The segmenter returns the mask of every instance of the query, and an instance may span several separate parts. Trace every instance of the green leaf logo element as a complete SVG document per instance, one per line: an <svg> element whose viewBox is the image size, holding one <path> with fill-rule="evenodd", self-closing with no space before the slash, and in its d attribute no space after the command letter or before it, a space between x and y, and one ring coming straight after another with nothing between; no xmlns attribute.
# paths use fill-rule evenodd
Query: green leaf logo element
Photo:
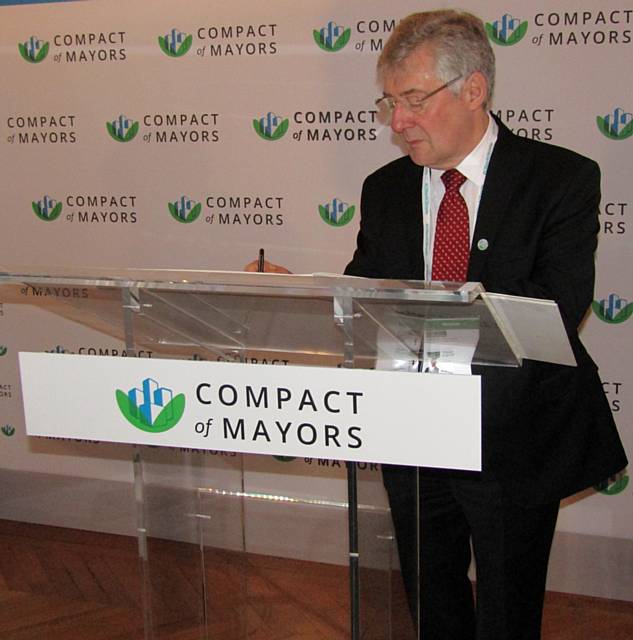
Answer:
<svg viewBox="0 0 633 640"><path fill-rule="evenodd" d="M175 55L168 46L164 36L159 36L158 38L158 42L161 50L167 55L173 57L175 57Z"/></svg>
<svg viewBox="0 0 633 640"><path fill-rule="evenodd" d="M492 23L485 23L485 28L488 36L490 40L491 40L496 44L502 44L500 45L506 44L500 40L494 27Z"/></svg>
<svg viewBox="0 0 633 640"><path fill-rule="evenodd" d="M284 462L285 463L293 461L297 458L296 457L275 455L276 456L272 456L274 459L280 462Z"/></svg>
<svg viewBox="0 0 633 640"><path fill-rule="evenodd" d="M10 425L6 424L8 425L3 426L1 430L4 435L8 437L14 436L15 432L15 428Z"/></svg>
<svg viewBox="0 0 633 640"><path fill-rule="evenodd" d="M352 219L354 215L355 211L355 205L350 206L342 215L336 222L331 220L327 209L323 205L319 205L319 211L320 215L324 222L331 226L339 228L344 226L348 224Z"/></svg>
<svg viewBox="0 0 633 640"><path fill-rule="evenodd" d="M272 135L270 139L273 140L277 140L284 136L288 130L289 126L289 119L284 119Z"/></svg>
<svg viewBox="0 0 633 640"><path fill-rule="evenodd" d="M631 137L633 134L633 119L632 121L628 123L622 131L621 131L618 139L622 140Z"/></svg>
<svg viewBox="0 0 633 640"><path fill-rule="evenodd" d="M114 128L111 122L107 122L106 124L107 130L111 137L116 141L120 141L120 139L116 133Z"/></svg>
<svg viewBox="0 0 633 640"><path fill-rule="evenodd" d="M181 223L190 223L196 220L200 215L202 208L201 203L196 204L187 215L184 219L179 215L175 204L170 202L168 206L170 213L174 219Z"/></svg>
<svg viewBox="0 0 633 640"><path fill-rule="evenodd" d="M139 122L135 122L128 130L124 138L123 137L123 142L128 142L135 138L139 130Z"/></svg>
<svg viewBox="0 0 633 640"><path fill-rule="evenodd" d="M599 302L594 300L593 302L592 300L591 306L592 310L597 317L601 320L608 322L610 321L603 312L603 309Z"/></svg>
<svg viewBox="0 0 633 640"><path fill-rule="evenodd" d="M40 50L36 57L35 58L34 63L38 63L44 60L48 54L49 50L49 46L50 46L48 42L46 42Z"/></svg>
<svg viewBox="0 0 633 640"><path fill-rule="evenodd" d="M26 47L22 42L18 44L19 51L23 59L30 63L38 63L43 61L47 56L49 51L50 45L47 41L41 48L35 57L30 56Z"/></svg>
<svg viewBox="0 0 633 640"><path fill-rule="evenodd" d="M526 35L528 27L528 21L523 21L519 26L510 36L505 44L509 46L513 45L519 42Z"/></svg>
<svg viewBox="0 0 633 640"><path fill-rule="evenodd" d="M519 41L523 39L527 32L528 28L528 21L523 21L513 32L507 39L504 39L499 36L497 31L492 23L486 23L485 26L488 37L496 44L502 46L511 46L518 43Z"/></svg>
<svg viewBox="0 0 633 640"><path fill-rule="evenodd" d="M18 47L21 56L25 61L30 62L32 63L33 61L28 54L25 45L19 42Z"/></svg>
<svg viewBox="0 0 633 640"><path fill-rule="evenodd" d="M316 44L323 50L329 52L337 52L344 48L349 42L351 35L351 28L347 28L343 32L332 46L329 46L323 41L319 30L313 30L313 38Z"/></svg>
<svg viewBox="0 0 633 640"><path fill-rule="evenodd" d="M266 134L260 124L259 120L255 119L253 121L253 126L257 134L263 139L269 141L274 141L278 140L284 136L288 130L289 126L289 119L284 119L270 136Z"/></svg>
<svg viewBox="0 0 633 640"><path fill-rule="evenodd" d="M630 318L633 314L633 302L628 304L627 306L620 310L616 316L612 318L606 315L601 304L597 301L593 301L591 305L594 314L601 320L610 324L621 324Z"/></svg>
<svg viewBox="0 0 633 640"><path fill-rule="evenodd" d="M611 139L615 140L619 139L618 135L614 132L612 130L605 118L601 117L602 116L597 116L596 121L598 128L602 134Z"/></svg>
<svg viewBox="0 0 633 640"><path fill-rule="evenodd" d="M188 52L192 45L193 41L192 35L188 35L175 52L171 50L164 36L159 36L158 40L161 50L167 55L175 58L184 56Z"/></svg>
<svg viewBox="0 0 633 640"><path fill-rule="evenodd" d="M629 484L629 475L623 475L617 478L613 483L607 480L600 484L595 486L595 489L604 495L611 496L617 495L625 491Z"/></svg>
<svg viewBox="0 0 633 640"><path fill-rule="evenodd" d="M128 142L134 139L137 134L139 130L139 124L140 123L136 122L131 126L123 137L119 136L111 122L107 122L106 126L109 134L115 141L120 142Z"/></svg>
<svg viewBox="0 0 633 640"><path fill-rule="evenodd" d="M623 140L629 138L633 133L633 120L626 125L619 133L608 124L605 118L598 116L596 120L598 128L607 138L614 140Z"/></svg>
<svg viewBox="0 0 633 640"><path fill-rule="evenodd" d="M5 356L8 351L7 347L3 345L0 345L0 356Z"/></svg>
<svg viewBox="0 0 633 640"><path fill-rule="evenodd" d="M60 215L62 211L63 206L61 202L57 203L50 213L48 217L43 214L37 202L32 202L32 209L39 219L47 222L56 220Z"/></svg>
<svg viewBox="0 0 633 640"><path fill-rule="evenodd" d="M58 202L50 214L48 219L46 220L51 221L55 220L60 216L62 209L62 203Z"/></svg>
<svg viewBox="0 0 633 640"><path fill-rule="evenodd" d="M331 51L331 49L325 45L325 43L321 41L321 36L319 30L313 30L313 38L315 42L319 47L325 51Z"/></svg>
<svg viewBox="0 0 633 640"><path fill-rule="evenodd" d="M351 35L351 28L347 28L341 35L334 44L331 51L335 52L339 51L346 46L350 39Z"/></svg>
<svg viewBox="0 0 633 640"><path fill-rule="evenodd" d="M189 50L191 47L193 42L193 38L190 34L183 42L179 48L176 55L178 56L182 56L186 54Z"/></svg>
<svg viewBox="0 0 633 640"><path fill-rule="evenodd" d="M129 399L128 395L121 390L116 390L116 398L119 408L127 421L140 430L151 433L159 433L164 432L174 427L182 417L185 407L185 398L184 394L180 394L173 398L163 409L154 421L153 425L148 423Z"/></svg>

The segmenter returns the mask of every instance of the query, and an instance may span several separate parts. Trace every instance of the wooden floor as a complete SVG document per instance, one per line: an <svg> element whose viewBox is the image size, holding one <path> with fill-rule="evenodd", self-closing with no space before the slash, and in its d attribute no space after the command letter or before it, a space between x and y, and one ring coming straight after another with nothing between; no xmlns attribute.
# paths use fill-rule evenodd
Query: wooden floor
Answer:
<svg viewBox="0 0 633 640"><path fill-rule="evenodd" d="M203 572L198 549L191 545L153 540L149 549L152 559L148 593L152 601L154 638L161 640L345 640L349 639L347 569L329 565L207 550ZM140 640L144 638L143 587L136 540L125 537L0 520L0 640ZM633 603L547 593L543 629L543 640L633 640ZM386 608L383 591L368 589L365 611L374 616L374 632L366 638L383 638ZM393 640L405 640L409 634L405 615L393 631ZM204 579L208 595L206 610L201 605ZM395 585L395 601L403 600Z"/></svg>

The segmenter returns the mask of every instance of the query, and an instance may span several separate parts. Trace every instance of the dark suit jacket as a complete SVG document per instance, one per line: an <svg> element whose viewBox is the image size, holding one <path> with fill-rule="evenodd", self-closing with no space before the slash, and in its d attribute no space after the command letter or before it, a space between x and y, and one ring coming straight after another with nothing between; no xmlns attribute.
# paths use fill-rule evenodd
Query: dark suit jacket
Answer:
<svg viewBox="0 0 633 640"><path fill-rule="evenodd" d="M594 279L594 253L597 245L600 174L596 163L569 150L515 136L499 120L499 133L484 184L469 261L468 280L481 282L488 291L555 300L559 306L579 367L569 367L525 360L521 368L473 367L473 373L482 374L483 475L500 481L510 496L527 505L557 500L604 480L628 464L595 365L578 338L578 328L592 300ZM422 280L424 275L421 189L423 170L406 156L383 166L364 181L361 203L361 221L356 251L345 273L369 277ZM477 249L480 238L489 241L487 250Z"/></svg>

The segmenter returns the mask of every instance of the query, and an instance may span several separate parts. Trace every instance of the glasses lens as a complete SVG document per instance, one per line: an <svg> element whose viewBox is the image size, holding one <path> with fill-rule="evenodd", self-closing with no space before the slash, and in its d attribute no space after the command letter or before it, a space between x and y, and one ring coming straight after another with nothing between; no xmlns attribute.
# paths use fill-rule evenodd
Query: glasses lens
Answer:
<svg viewBox="0 0 633 640"><path fill-rule="evenodd" d="M385 124L390 124L393 110L393 104L391 99L387 98L383 98L376 101L377 113L377 118L380 123Z"/></svg>

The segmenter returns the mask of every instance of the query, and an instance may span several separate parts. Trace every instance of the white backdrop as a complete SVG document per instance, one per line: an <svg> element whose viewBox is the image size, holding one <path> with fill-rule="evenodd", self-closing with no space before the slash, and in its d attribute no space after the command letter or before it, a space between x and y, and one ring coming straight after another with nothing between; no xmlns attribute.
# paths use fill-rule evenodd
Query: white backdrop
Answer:
<svg viewBox="0 0 633 640"><path fill-rule="evenodd" d="M401 154L393 135L377 121L373 105L380 92L373 79L376 56L398 19L413 11L448 6L445 2L351 0L345 3L322 0L307 3L273 0L262 6L242 0L231 3L163 0L89 0L82 2L0 6L0 200L3 205L0 262L6 270L23 265L240 269L264 246L270 259L296 272L342 271L354 248L362 180L372 170ZM479 14L489 26L498 65L494 110L517 133L572 148L597 160L601 164L603 197L594 307L585 324L583 338L597 362L627 450L633 453L633 412L631 268L633 101L629 81L632 41L633 7L625 2L549 1L540 2L464 0L461 7ZM123 345L22 304L36 292L28 290L16 301L6 296L0 310L0 468L61 474L129 482L128 451L113 445L31 442L25 438L17 366L19 349L120 354ZM626 554L633 536L633 491L626 476L567 504L561 514L558 531L626 540ZM305 460L284 461L254 460L248 477L253 489L315 493L339 499L346 495L340 466ZM82 296L82 291L39 291L40 296ZM117 141L112 134L121 122L130 141ZM174 41L177 55L170 55L162 37ZM363 471L379 487L377 468ZM259 121L274 123L267 140ZM339 211L338 222L324 220L333 209ZM615 125L609 137L599 126Z"/></svg>

